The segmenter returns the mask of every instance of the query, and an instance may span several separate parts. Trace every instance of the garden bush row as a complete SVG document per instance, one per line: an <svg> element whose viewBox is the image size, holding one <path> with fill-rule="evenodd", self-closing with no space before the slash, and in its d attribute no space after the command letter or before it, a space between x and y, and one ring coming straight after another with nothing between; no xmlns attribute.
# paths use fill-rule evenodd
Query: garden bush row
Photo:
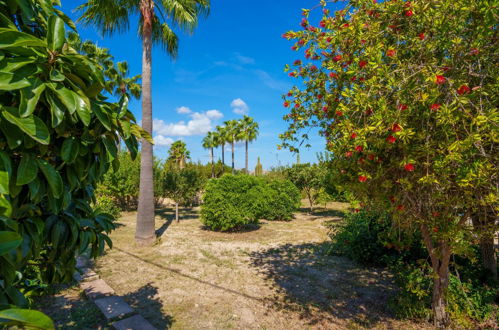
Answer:
<svg viewBox="0 0 499 330"><path fill-rule="evenodd" d="M204 225L213 230L222 231L237 230L253 224L257 224L259 219L276 220L290 220L294 211L300 207L300 191L289 180L275 179L265 179L248 175L225 175L221 178L210 180L206 186L201 209L201 219Z"/></svg>

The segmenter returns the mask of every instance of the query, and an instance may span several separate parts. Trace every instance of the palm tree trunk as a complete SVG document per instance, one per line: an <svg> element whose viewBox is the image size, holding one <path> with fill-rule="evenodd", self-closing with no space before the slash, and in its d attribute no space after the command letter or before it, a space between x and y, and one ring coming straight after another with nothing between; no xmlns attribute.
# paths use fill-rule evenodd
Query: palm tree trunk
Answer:
<svg viewBox="0 0 499 330"><path fill-rule="evenodd" d="M248 170L248 140L246 140L245 143L246 154L245 161L245 169L247 174L249 173Z"/></svg>
<svg viewBox="0 0 499 330"><path fill-rule="evenodd" d="M136 229L135 238L137 243L144 245L150 245L154 242L155 236L154 209L153 170L153 149L152 144L142 138L141 145L141 163L140 178L139 197ZM152 136L152 106L151 83L152 49L152 31L151 10L153 5L151 0L141 0L141 10L143 17L143 49L142 72L142 128Z"/></svg>
<svg viewBox="0 0 499 330"><path fill-rule="evenodd" d="M210 148L211 164L211 168L212 172L211 177L213 178L215 177L214 168L214 159L213 148L214 147Z"/></svg>
<svg viewBox="0 0 499 330"><path fill-rule="evenodd" d="M231 143L232 151L232 174L234 174L235 170L234 154L234 142Z"/></svg>
<svg viewBox="0 0 499 330"><path fill-rule="evenodd" d="M225 162L224 157L225 143L224 143L221 145L222 149L222 166L223 164L222 168L223 168L222 174L224 172Z"/></svg>

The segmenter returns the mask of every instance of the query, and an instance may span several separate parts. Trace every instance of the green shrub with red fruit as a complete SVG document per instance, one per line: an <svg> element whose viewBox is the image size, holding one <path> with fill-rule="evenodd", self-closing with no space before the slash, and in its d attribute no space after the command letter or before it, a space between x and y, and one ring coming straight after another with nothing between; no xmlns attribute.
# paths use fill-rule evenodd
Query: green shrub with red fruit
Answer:
<svg viewBox="0 0 499 330"><path fill-rule="evenodd" d="M303 10L302 30L286 32L283 37L296 42L292 49L304 52L305 59L285 67L291 76L302 80L284 98L284 106L290 109L285 118L290 123L287 131L281 135L283 146L295 151L294 143L308 136L299 134L301 130L316 127L326 139L328 150L334 154L332 162L338 184L346 187L365 203L384 204L392 214L395 224L406 229L419 229L430 256L434 277L432 302L434 323L440 327L448 325L446 293L448 287L450 258L455 253L465 253L478 233L482 238L498 229L494 218L497 214L498 160L498 68L496 64L497 8L492 1L441 0L387 1L358 0L348 2L342 11L331 12L327 7L328 1L321 1L322 18L316 22L309 19L311 11ZM471 216L479 217L482 225L472 226L469 220Z"/></svg>

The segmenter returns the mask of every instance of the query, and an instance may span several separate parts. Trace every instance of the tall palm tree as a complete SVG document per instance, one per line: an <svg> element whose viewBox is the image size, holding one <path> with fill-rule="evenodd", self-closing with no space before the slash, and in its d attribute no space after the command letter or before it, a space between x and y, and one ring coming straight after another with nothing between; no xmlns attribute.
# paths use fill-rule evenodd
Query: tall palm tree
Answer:
<svg viewBox="0 0 499 330"><path fill-rule="evenodd" d="M245 169L248 174L248 144L256 139L258 135L259 131L259 127L258 123L254 121L254 119L246 115L239 122L240 127L241 139L245 141Z"/></svg>
<svg viewBox="0 0 499 330"><path fill-rule="evenodd" d="M175 27L191 33L198 24L198 16L209 12L210 0L89 0L77 8L83 13L79 20L86 24L96 26L104 35L128 31L130 25L129 22L131 17L139 16L138 33L142 40L142 125L145 131L152 136L152 109L151 86L152 48L153 44L162 46L170 56L176 57L178 48L178 38L172 28ZM141 162L139 200L135 238L139 244L153 244L155 237L154 210L153 171L153 151L152 144L145 139L141 140Z"/></svg>
<svg viewBox="0 0 499 330"><path fill-rule="evenodd" d="M202 144L203 148L208 149L210 149L211 172L211 177L213 178L215 177L214 166L214 157L213 150L216 146L216 137L214 132L208 132L204 139L203 140Z"/></svg>
<svg viewBox="0 0 499 330"><path fill-rule="evenodd" d="M178 169L183 169L185 166L187 158L188 159L190 159L190 153L187 149L186 145L183 141L179 140L174 142L171 146L169 150L169 154L168 161L169 161L173 162Z"/></svg>
<svg viewBox="0 0 499 330"><path fill-rule="evenodd" d="M221 146L222 154L222 163L223 169L225 166L225 160L224 155L225 149L225 145L227 141L227 131L225 127L223 126L218 126L216 127L217 139L217 145L220 146Z"/></svg>
<svg viewBox="0 0 499 330"><path fill-rule="evenodd" d="M239 126L237 121L235 120L230 120L225 122L224 121L226 133L226 141L230 143L231 144L232 154L232 174L234 174L235 170L234 152L235 142L239 141L240 139L240 126Z"/></svg>

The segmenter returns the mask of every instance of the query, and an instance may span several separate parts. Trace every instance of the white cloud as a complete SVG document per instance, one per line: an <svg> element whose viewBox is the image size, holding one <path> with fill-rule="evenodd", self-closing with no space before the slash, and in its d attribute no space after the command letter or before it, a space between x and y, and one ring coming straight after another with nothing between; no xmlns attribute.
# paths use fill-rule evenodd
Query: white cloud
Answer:
<svg viewBox="0 0 499 330"><path fill-rule="evenodd" d="M203 135L210 131L212 128L212 120L220 119L224 116L219 110L209 110L204 112L193 112L187 113L191 119L187 121L180 121L176 123L167 123L163 120L159 119L153 119L153 131L159 136L171 136L178 137L182 136Z"/></svg>
<svg viewBox="0 0 499 330"><path fill-rule="evenodd" d="M223 115L220 111L213 109L215 110L210 110L206 111L206 116L211 119L213 120L220 119L224 116Z"/></svg>
<svg viewBox="0 0 499 330"><path fill-rule="evenodd" d="M232 101L230 105L232 108L234 113L241 115L245 115L249 113L249 107L241 98L237 98Z"/></svg>
<svg viewBox="0 0 499 330"><path fill-rule="evenodd" d="M182 114L188 114L192 112L193 111L189 108L185 106L182 106L176 109L177 113Z"/></svg>
<svg viewBox="0 0 499 330"><path fill-rule="evenodd" d="M174 141L174 140L168 137L166 137L162 135L156 135L154 138L154 145L158 147L166 146L170 146Z"/></svg>

